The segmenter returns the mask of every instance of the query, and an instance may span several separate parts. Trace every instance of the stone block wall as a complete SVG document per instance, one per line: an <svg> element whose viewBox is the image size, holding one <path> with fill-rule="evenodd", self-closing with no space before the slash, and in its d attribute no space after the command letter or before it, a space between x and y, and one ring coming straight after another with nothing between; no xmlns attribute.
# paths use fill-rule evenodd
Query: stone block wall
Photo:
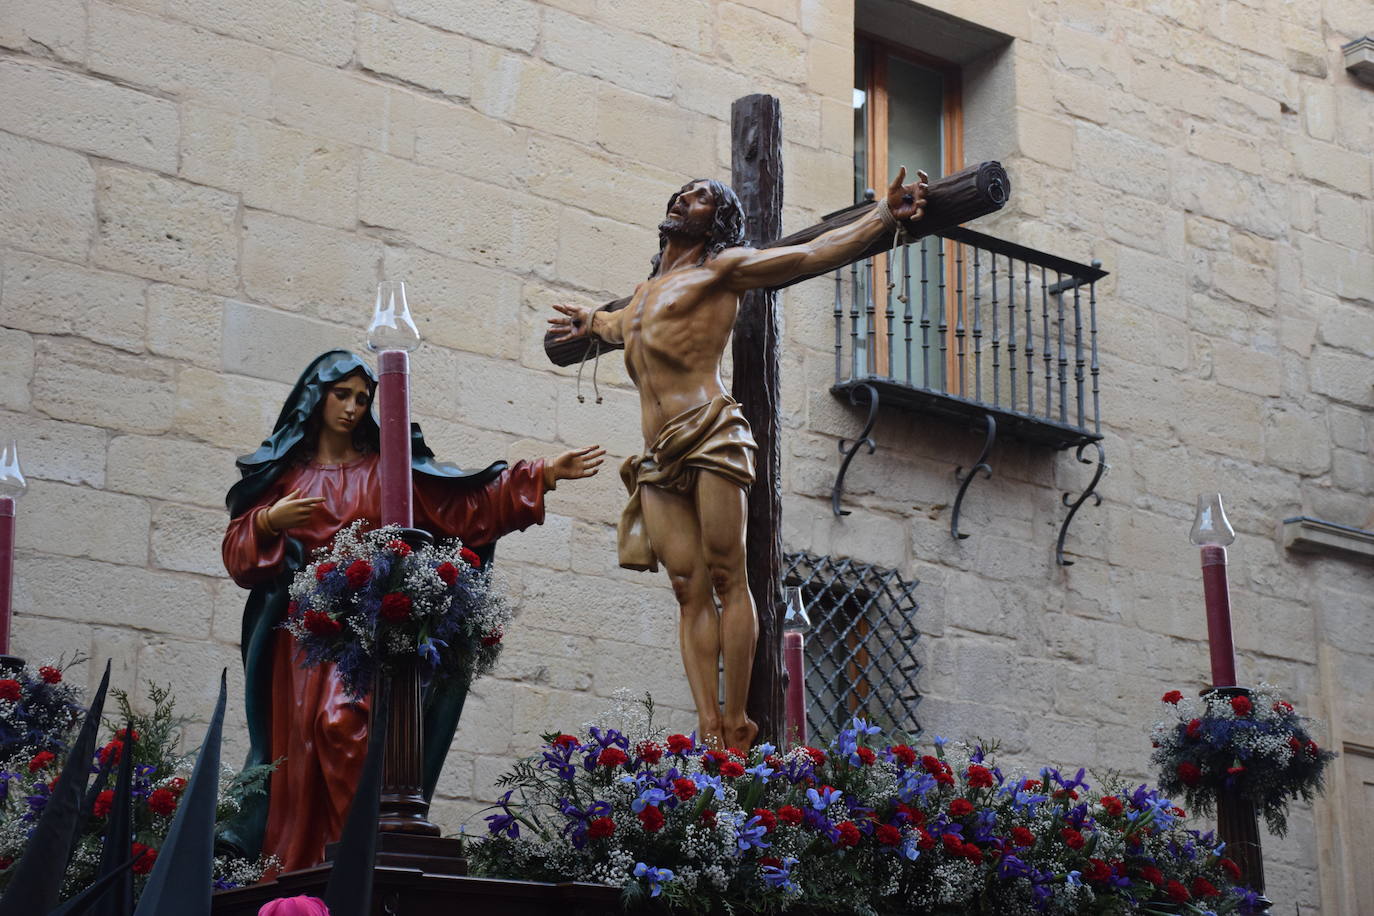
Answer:
<svg viewBox="0 0 1374 916"><path fill-rule="evenodd" d="M853 4L831 0L250 0L15 0L0 8L0 432L19 439L32 486L20 509L16 649L31 659L74 649L115 660L118 685L171 681L185 712L207 714L220 665L237 678L241 593L220 571L217 549L234 459L264 437L293 378L309 357L330 346L360 347L377 279L407 278L426 345L415 357L417 415L440 456L470 465L600 441L612 454L601 476L551 493L547 525L504 540L498 555L520 614L499 670L475 688L441 786L438 816L451 830L494 796L494 778L544 730L589 720L617 688L650 689L673 724L691 725L670 594L662 578L616 568L613 527L623 495L613 465L639 447L634 396L617 355L601 363L601 406L577 401L573 371L548 365L539 343L550 303L624 296L645 274L665 198L689 176L729 176L729 103L756 90L782 99L788 232L847 202L851 193ZM1081 489L1089 474L1070 457L1004 443L965 503L966 542L948 538L953 466L971 462L980 440L958 427L891 414L878 423L879 452L854 462L843 520L829 514L836 439L855 436L863 418L828 393L833 371L827 289L807 283L784 296L785 533L787 546L890 565L921 581L923 724L934 733L997 736L1014 763L1086 763L1144 777L1157 696L1207 679L1196 553L1185 541L1197 491L1220 488L1239 534L1231 570L1242 678L1285 685L1344 742L1374 747L1373 570L1337 556L1287 556L1276 533L1278 520L1301 513L1359 526L1370 516L1374 333L1374 90L1343 72L1338 46L1370 30L1367 6L1352 0L1107 3L1100 0L930 0L925 7L1009 37L966 69L966 161L1000 158L1014 176L1013 205L979 228L1058 255L1102 262L1111 275L1099 288L1105 444L1113 469L1068 536L1074 567L1052 563L1063 492ZM1271 897L1333 914L1348 896L1339 789L1270 854ZM230 724L231 757L244 749L240 726Z"/></svg>

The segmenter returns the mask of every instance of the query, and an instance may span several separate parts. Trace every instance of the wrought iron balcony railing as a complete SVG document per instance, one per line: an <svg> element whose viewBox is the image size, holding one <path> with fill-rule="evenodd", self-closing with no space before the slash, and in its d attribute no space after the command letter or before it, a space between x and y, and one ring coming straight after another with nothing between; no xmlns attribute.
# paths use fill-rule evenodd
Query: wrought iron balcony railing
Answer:
<svg viewBox="0 0 1374 916"><path fill-rule="evenodd" d="M1098 262L1085 265L964 228L954 228L834 271L835 379L832 393L869 407L869 420L856 442L840 444L844 456L832 495L832 509L839 516L845 473L861 445L875 451L871 434L880 404L971 424L985 432L984 450L969 472L956 471L959 487L951 515L951 533L960 539L959 517L965 492L978 471L991 475L988 459L998 434L1057 449L1076 448L1079 462L1093 464L1082 456L1087 446L1096 446L1098 469L1089 486L1073 504L1060 532L1056 558L1064 565L1063 540L1072 516L1094 490L1106 467L1100 432L1101 365L1099 359L1096 283L1107 275Z"/></svg>

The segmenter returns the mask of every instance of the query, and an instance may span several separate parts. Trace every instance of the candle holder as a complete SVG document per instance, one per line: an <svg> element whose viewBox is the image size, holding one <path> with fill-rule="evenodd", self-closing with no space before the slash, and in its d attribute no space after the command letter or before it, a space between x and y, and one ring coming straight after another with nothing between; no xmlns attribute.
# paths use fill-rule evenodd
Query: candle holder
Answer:
<svg viewBox="0 0 1374 916"><path fill-rule="evenodd" d="M804 635L811 627L805 608L801 587L787 587L783 589L785 614L783 622L785 681L785 737L799 746L807 743L807 723L805 681Z"/></svg>
<svg viewBox="0 0 1374 916"><path fill-rule="evenodd" d="M11 440L8 445L0 447L0 669L13 670L23 667L23 660L10 654L10 636L12 617L13 571L13 559L15 543L15 522L17 503L28 487L20 466L17 441Z"/></svg>

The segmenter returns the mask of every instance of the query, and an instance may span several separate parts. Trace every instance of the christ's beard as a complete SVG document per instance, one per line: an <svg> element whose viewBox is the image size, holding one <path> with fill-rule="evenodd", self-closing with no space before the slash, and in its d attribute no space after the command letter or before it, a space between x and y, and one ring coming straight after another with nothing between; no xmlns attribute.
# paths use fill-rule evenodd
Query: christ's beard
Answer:
<svg viewBox="0 0 1374 916"><path fill-rule="evenodd" d="M705 239L709 226L705 224L696 224L675 215L670 214L657 226L660 234L683 239L692 242Z"/></svg>

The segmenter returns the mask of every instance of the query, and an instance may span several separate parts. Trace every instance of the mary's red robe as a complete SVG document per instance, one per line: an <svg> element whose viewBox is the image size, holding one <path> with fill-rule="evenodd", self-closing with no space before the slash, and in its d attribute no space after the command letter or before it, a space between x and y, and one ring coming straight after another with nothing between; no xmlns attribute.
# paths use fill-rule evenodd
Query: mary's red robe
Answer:
<svg viewBox="0 0 1374 916"><path fill-rule="evenodd" d="M270 760L283 760L271 777L269 808L262 852L277 856L287 872L322 862L325 844L338 839L360 775L366 749L369 703L348 700L331 665L301 668L292 636L278 630L271 652ZM286 567L287 537L266 535L255 522L257 516L289 492L326 497L308 525L290 529L289 535L308 552L327 544L337 532L359 518L380 526L379 456L375 453L344 465L301 464L290 467L266 489L253 507L231 519L222 544L224 564L236 583L250 589L280 577ZM503 535L544 521L543 460L517 463L479 487L421 473L414 475L414 524L439 538L456 537L475 549Z"/></svg>

